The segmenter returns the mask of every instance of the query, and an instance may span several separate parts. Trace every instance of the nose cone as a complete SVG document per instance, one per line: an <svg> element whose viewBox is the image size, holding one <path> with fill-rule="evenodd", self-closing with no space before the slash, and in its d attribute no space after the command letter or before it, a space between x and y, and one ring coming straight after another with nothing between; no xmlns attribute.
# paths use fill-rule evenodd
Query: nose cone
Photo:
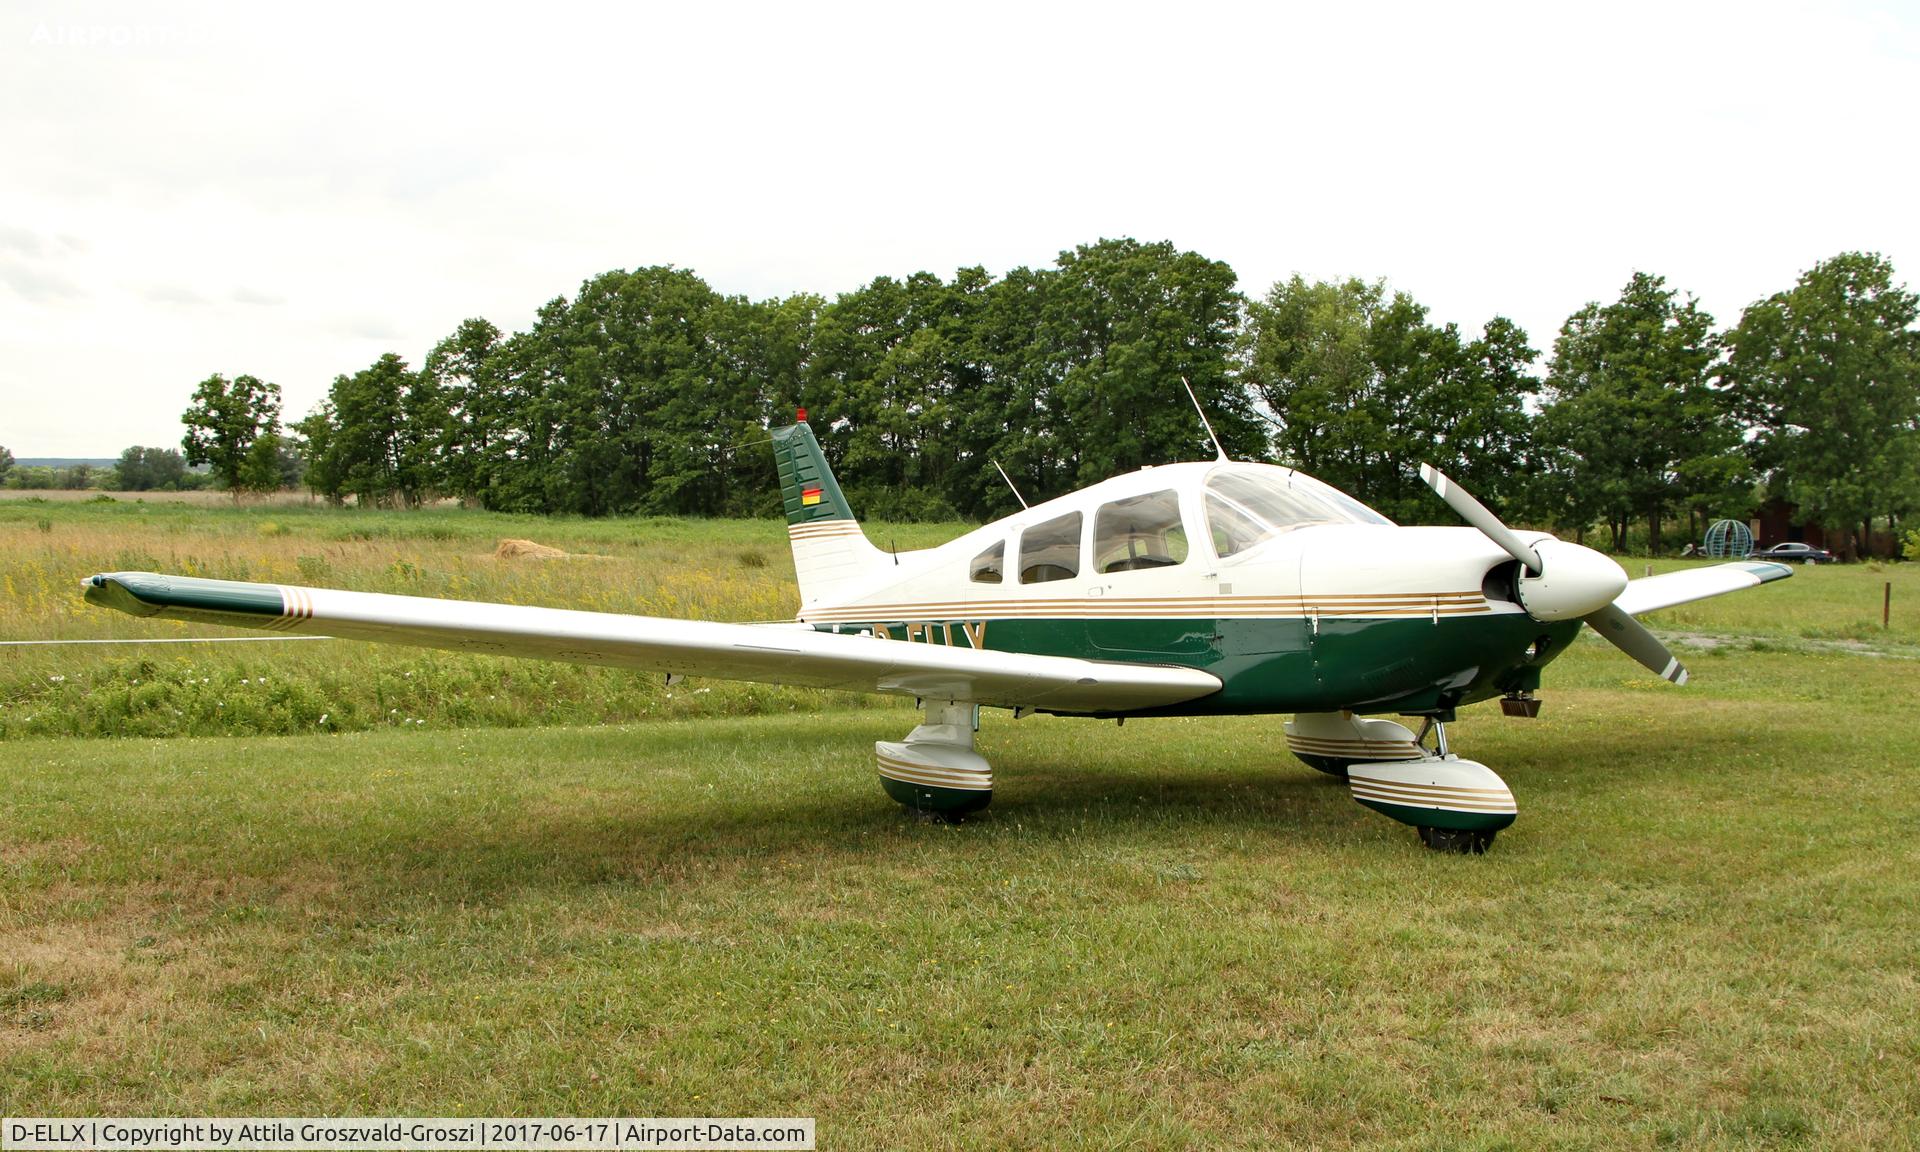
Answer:
<svg viewBox="0 0 1920 1152"><path fill-rule="evenodd" d="M1537 542L1534 547L1540 558L1543 570L1539 575L1523 574L1517 585L1518 600L1530 615L1541 622L1582 618L1612 603L1627 586L1628 578L1621 566L1605 555L1584 546L1549 538Z"/></svg>

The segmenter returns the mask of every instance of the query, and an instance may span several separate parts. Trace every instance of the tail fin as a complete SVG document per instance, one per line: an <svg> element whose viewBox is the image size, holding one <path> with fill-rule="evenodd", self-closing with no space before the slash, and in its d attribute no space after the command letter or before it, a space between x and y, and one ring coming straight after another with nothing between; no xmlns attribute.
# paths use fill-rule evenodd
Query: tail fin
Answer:
<svg viewBox="0 0 1920 1152"><path fill-rule="evenodd" d="M844 593L877 571L887 560L864 536L807 423L803 419L792 426L771 431L803 610Z"/></svg>

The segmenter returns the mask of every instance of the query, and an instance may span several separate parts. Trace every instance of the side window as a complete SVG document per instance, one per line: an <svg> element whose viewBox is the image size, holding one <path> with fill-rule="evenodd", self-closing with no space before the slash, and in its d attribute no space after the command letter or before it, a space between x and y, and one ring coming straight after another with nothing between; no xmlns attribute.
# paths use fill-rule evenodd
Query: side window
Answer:
<svg viewBox="0 0 1920 1152"><path fill-rule="evenodd" d="M1175 490L1166 490L1111 502L1102 506L1096 514L1093 554L1095 569L1101 573L1122 572L1178 565L1188 557L1189 548Z"/></svg>
<svg viewBox="0 0 1920 1152"><path fill-rule="evenodd" d="M970 578L972 582L987 583L1000 583L1003 577L1005 541L995 543L972 560Z"/></svg>
<svg viewBox="0 0 1920 1152"><path fill-rule="evenodd" d="M1022 535L1020 550L1020 583L1028 584L1070 579L1078 575L1082 513L1074 512L1028 528Z"/></svg>
<svg viewBox="0 0 1920 1152"><path fill-rule="evenodd" d="M1273 530L1254 519L1237 505L1209 492L1205 500L1205 510L1215 552L1222 559L1251 547L1272 534Z"/></svg>

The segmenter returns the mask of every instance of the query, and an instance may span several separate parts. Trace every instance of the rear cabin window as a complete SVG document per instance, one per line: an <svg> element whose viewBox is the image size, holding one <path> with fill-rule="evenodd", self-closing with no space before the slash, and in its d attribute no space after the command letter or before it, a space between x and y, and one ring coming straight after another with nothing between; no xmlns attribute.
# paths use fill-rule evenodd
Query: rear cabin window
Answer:
<svg viewBox="0 0 1920 1152"><path fill-rule="evenodd" d="M972 560L970 578L972 582L987 583L999 583L1003 580L1005 541L995 543Z"/></svg>
<svg viewBox="0 0 1920 1152"><path fill-rule="evenodd" d="M1103 574L1174 566L1184 561L1189 551L1187 535L1181 519L1177 494L1172 489L1119 500L1103 505L1096 514L1093 554L1095 570Z"/></svg>
<svg viewBox="0 0 1920 1152"><path fill-rule="evenodd" d="M1021 536L1020 555L1020 583L1030 584L1070 579L1078 575L1082 516L1081 512L1074 512L1028 528Z"/></svg>

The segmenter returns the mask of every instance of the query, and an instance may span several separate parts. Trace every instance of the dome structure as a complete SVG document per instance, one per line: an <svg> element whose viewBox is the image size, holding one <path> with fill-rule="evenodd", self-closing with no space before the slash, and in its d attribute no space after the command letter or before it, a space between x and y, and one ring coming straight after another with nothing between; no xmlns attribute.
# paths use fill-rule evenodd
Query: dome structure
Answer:
<svg viewBox="0 0 1920 1152"><path fill-rule="evenodd" d="M1721 519L1709 527L1704 540L1704 554L1713 558L1743 558L1751 555L1753 548L1753 535L1747 523L1730 519Z"/></svg>

